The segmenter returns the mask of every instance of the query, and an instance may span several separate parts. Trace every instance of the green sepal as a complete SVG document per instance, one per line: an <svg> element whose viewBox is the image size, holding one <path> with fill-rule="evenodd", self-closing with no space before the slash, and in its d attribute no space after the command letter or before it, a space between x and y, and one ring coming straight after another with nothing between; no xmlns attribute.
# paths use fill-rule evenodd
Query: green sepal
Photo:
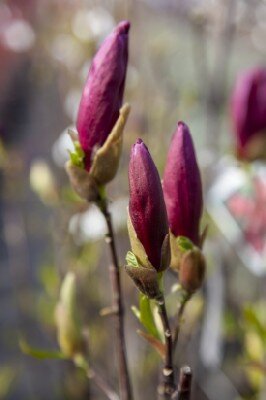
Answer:
<svg viewBox="0 0 266 400"><path fill-rule="evenodd" d="M188 238L184 236L178 236L177 239L177 245L179 249L182 253L184 253L188 251L193 249L195 247L192 241Z"/></svg>
<svg viewBox="0 0 266 400"><path fill-rule="evenodd" d="M85 154L81 147L80 143L77 141L75 141L73 142L74 146L74 151L69 151L70 159L72 164L80 168L84 168L85 167L84 162L84 158Z"/></svg>
<svg viewBox="0 0 266 400"><path fill-rule="evenodd" d="M22 352L25 354L41 360L48 359L60 359L65 360L63 359L68 359L62 352L54 350L47 350L35 348L31 347L24 339L20 339L19 342L19 346Z"/></svg>
<svg viewBox="0 0 266 400"><path fill-rule="evenodd" d="M138 267L139 265L137 258L133 252L129 251L128 251L125 260L126 258L127 265L129 265L133 267Z"/></svg>

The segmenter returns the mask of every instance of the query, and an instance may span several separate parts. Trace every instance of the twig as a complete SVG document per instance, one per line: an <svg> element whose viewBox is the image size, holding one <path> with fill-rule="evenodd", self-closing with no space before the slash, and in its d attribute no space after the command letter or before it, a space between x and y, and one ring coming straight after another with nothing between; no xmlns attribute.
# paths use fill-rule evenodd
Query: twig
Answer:
<svg viewBox="0 0 266 400"><path fill-rule="evenodd" d="M119 400L119 396L118 395L107 383L101 376L100 374L95 371L91 369L87 372L87 376L88 378L93 380L96 385L106 396L109 400Z"/></svg>
<svg viewBox="0 0 266 400"><path fill-rule="evenodd" d="M119 265L116 247L115 243L115 239L111 215L108 209L105 198L100 204L101 210L105 218L107 224L108 232L106 236L106 242L108 243L112 260L112 264L109 268L111 282L113 295L113 308L117 311L115 320L116 330L116 342L118 354L119 380L120 392L121 400L131 400L133 399L127 361L124 328L124 315L122 297L122 291L121 287Z"/></svg>
<svg viewBox="0 0 266 400"><path fill-rule="evenodd" d="M180 373L178 388L177 393L177 397L175 396L174 395L172 399L183 400L190 400L191 396L191 394L192 372L190 366L185 366L181 368Z"/></svg>
<svg viewBox="0 0 266 400"><path fill-rule="evenodd" d="M164 297L160 298L157 303L158 305L158 309L161 319L164 331L165 343L166 347L165 362L163 370L163 383L159 386L158 391L161 396L163 397L159 397L166 400L170 399L176 387L175 384L174 368L173 363L173 356L172 335L165 305L165 301Z"/></svg>
<svg viewBox="0 0 266 400"><path fill-rule="evenodd" d="M173 343L173 351L175 351L177 347L179 336L180 331L182 322L183 315L186 304L190 298L190 295L188 294L184 294L180 302L180 305L177 313L176 320L176 324L174 328Z"/></svg>

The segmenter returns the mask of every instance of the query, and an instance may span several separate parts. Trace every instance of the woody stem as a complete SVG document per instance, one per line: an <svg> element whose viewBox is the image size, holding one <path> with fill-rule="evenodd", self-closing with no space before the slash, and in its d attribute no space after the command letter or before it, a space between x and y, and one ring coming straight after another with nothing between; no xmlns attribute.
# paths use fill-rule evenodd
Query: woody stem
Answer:
<svg viewBox="0 0 266 400"><path fill-rule="evenodd" d="M162 385L160 385L158 389L160 397L158 398L166 400L171 398L171 396L175 389L175 381L173 361L173 352L172 335L168 318L167 311L165 305L165 300L163 296L157 301L158 309L161 320L163 326L165 341L166 350L165 355L165 361L163 369L163 380Z"/></svg>
<svg viewBox="0 0 266 400"><path fill-rule="evenodd" d="M126 350L124 326L124 313L122 297L122 290L121 285L119 265L112 220L111 215L108 209L107 203L104 198L99 204L106 221L108 232L106 236L106 241L109 246L112 263L109 268L113 297L113 307L116 312L115 314L116 346L118 354L119 382L121 400L133 400L133 398L128 368Z"/></svg>
<svg viewBox="0 0 266 400"><path fill-rule="evenodd" d="M180 400L190 400L191 396L191 391L192 373L190 367L186 366L185 366L181 368L180 373L178 388L178 395L177 399Z"/></svg>
<svg viewBox="0 0 266 400"><path fill-rule="evenodd" d="M177 348L180 330L181 328L182 320L185 308L186 305L191 296L188 294L187 294L183 296L180 302L179 307L176 318L176 323L174 328L173 343L173 350L175 353L176 348Z"/></svg>

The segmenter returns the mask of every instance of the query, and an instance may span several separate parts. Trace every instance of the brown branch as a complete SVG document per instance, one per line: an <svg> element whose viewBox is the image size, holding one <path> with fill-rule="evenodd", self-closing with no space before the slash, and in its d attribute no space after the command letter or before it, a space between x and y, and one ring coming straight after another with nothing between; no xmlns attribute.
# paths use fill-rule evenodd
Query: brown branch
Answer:
<svg viewBox="0 0 266 400"><path fill-rule="evenodd" d="M112 263L109 268L111 282L113 295L113 309L117 311L115 315L116 343L118 354L119 382L121 400L131 400L133 399L127 362L124 327L124 315L122 297L122 291L121 287L119 265L115 241L115 237L113 228L112 219L105 200L101 202L100 208L105 218L107 224L108 232L106 236L106 241L109 245Z"/></svg>
<svg viewBox="0 0 266 400"><path fill-rule="evenodd" d="M174 370L173 361L173 354L172 335L170 327L167 313L165 305L165 300L163 296L162 298L157 301L159 314L162 322L164 333L166 350L165 357L165 361L163 369L163 381L161 385L159 385L158 392L160 397L158 398L167 400L170 399L176 387L175 382Z"/></svg>
<svg viewBox="0 0 266 400"><path fill-rule="evenodd" d="M95 384L106 396L109 400L119 400L119 396L118 395L107 383L102 377L100 374L95 371L91 369L87 372L87 376L90 380L91 378Z"/></svg>
<svg viewBox="0 0 266 400"><path fill-rule="evenodd" d="M177 400L190 400L191 396L191 394L192 372L190 366L185 366L181 368L180 373L178 388L177 395Z"/></svg>
<svg viewBox="0 0 266 400"><path fill-rule="evenodd" d="M185 294L182 298L180 302L180 303L176 318L176 323L174 328L173 343L173 351L175 351L177 347L179 336L180 331L182 323L183 314L185 309L186 304L190 298L190 296L189 294Z"/></svg>

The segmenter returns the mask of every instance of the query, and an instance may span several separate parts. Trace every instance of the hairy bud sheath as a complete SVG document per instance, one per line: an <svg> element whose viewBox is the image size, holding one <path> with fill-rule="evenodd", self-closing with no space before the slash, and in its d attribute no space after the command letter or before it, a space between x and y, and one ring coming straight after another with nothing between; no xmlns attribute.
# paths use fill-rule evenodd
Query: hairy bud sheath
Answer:
<svg viewBox="0 0 266 400"><path fill-rule="evenodd" d="M266 158L266 68L257 67L246 71L238 76L233 92L231 106L231 110L237 149L237 154L239 158L246 159Z"/></svg>
<svg viewBox="0 0 266 400"><path fill-rule="evenodd" d="M162 246L168 231L167 216L160 178L156 167L146 146L140 138L132 147L129 166L129 189L130 193L129 208L129 215L136 234L143 246L150 262L157 271L160 270L162 253Z"/></svg>
<svg viewBox="0 0 266 400"><path fill-rule="evenodd" d="M119 110L122 104L125 82L128 57L128 33L130 26L129 21L122 21L104 41L94 58L91 65L88 76L82 95L79 107L77 122L77 129L81 146L85 154L85 169L89 172L92 162L93 152L103 145L115 124L119 116Z"/></svg>
<svg viewBox="0 0 266 400"><path fill-rule="evenodd" d="M179 272L179 283L187 292L191 294L201 287L205 276L206 264L204 256L200 250L196 248L188 251L181 257Z"/></svg>
<svg viewBox="0 0 266 400"><path fill-rule="evenodd" d="M199 227L203 204L201 179L193 144L189 129L183 122L179 122L176 131L173 136L168 154L163 181L164 196L168 215L168 219L171 233L175 236L184 236L190 239L195 245L199 245L200 241Z"/></svg>

